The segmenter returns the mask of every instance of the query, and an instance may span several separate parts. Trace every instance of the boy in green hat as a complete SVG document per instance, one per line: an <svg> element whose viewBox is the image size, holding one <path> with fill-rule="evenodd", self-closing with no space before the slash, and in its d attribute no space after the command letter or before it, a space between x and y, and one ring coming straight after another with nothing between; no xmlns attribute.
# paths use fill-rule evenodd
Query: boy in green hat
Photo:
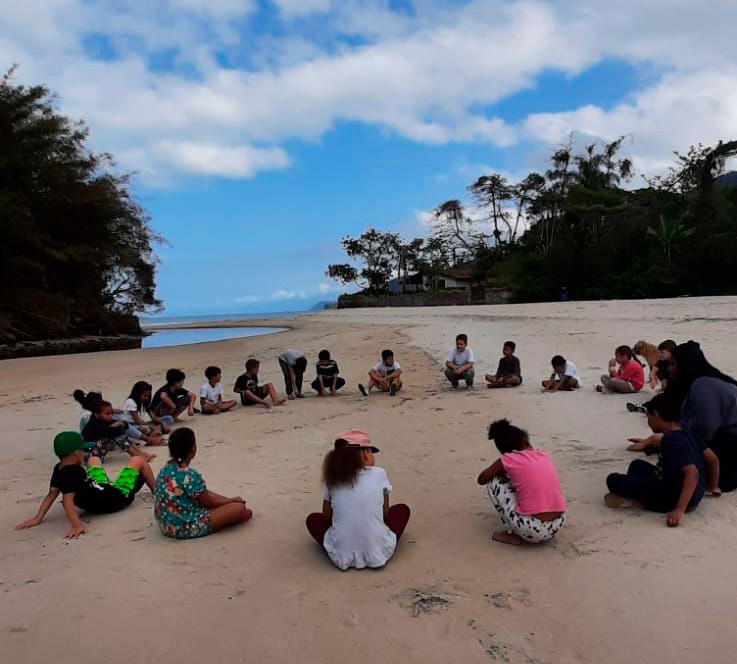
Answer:
<svg viewBox="0 0 737 664"><path fill-rule="evenodd" d="M98 457L90 457L86 470L83 465L85 452L96 444L85 442L79 433L71 431L58 433L54 440L54 451L60 460L53 469L49 491L34 517L17 525L16 530L26 529L40 524L61 492L63 508L71 526L64 537L70 539L87 532L77 513L77 508L92 514L105 514L119 511L129 506L144 483L153 491L155 484L154 472L142 457L133 457L127 466L123 468L115 481L111 483Z"/></svg>

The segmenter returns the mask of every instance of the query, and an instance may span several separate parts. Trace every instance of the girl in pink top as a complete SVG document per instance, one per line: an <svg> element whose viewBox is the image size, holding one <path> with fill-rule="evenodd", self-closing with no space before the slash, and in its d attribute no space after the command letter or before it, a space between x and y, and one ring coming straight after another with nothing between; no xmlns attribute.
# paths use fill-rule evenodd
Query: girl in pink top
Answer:
<svg viewBox="0 0 737 664"><path fill-rule="evenodd" d="M506 418L494 422L489 426L488 435L503 456L479 474L478 483L487 486L490 499L502 522L503 529L495 532L492 538L496 541L519 545L524 541L538 543L551 540L566 521L566 507L556 470L548 454L531 446L527 432L514 426Z"/></svg>

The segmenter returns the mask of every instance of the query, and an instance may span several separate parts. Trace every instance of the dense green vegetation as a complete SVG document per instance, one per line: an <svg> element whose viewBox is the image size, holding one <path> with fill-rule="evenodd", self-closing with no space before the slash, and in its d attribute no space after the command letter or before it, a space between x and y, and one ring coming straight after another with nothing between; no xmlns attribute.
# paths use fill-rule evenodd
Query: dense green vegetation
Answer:
<svg viewBox="0 0 737 664"><path fill-rule="evenodd" d="M545 173L532 173L516 184L497 174L484 175L467 188L473 203L465 207L458 199L444 202L434 210L434 224L429 239L402 240L398 235L370 229L358 238L345 238L342 243L348 255L364 265L360 269L348 264L330 265L326 274L344 283L355 283L372 293L386 292L391 278L398 277L400 286L407 274L423 273L430 289L438 273L459 266L471 267L478 281L488 287L510 289L517 301L558 300L563 289L574 299L632 298L737 293L737 189L730 173L723 176L726 162L737 154L737 141L721 142L714 147L693 146L686 155L676 155L676 161L667 176L647 181L647 187L634 190L630 185L634 176L631 160L620 157L623 139L605 145L591 144L578 154L568 145L556 150Z"/></svg>
<svg viewBox="0 0 737 664"><path fill-rule="evenodd" d="M155 293L155 265L152 244L159 239L151 230L146 213L133 199L127 176L114 174L111 156L93 153L84 146L88 135L85 126L56 112L53 98L45 87L15 85L10 71L0 81L0 279L3 285L0 300L0 343L95 334L141 333L134 313L159 306Z"/></svg>

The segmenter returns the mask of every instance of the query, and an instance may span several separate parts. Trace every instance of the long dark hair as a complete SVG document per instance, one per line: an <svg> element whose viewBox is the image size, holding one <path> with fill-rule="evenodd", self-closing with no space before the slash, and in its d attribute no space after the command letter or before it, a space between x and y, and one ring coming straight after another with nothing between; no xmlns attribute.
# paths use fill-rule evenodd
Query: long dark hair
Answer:
<svg viewBox="0 0 737 664"><path fill-rule="evenodd" d="M666 387L666 392L671 396L685 400L694 381L703 377L712 377L737 386L737 380L725 374L709 363L700 347L698 342L691 340L672 349L672 356L677 362L677 373L674 380L669 380Z"/></svg>
<svg viewBox="0 0 737 664"><path fill-rule="evenodd" d="M329 488L342 485L352 484L355 480L359 472L364 466L364 460L361 448L336 445L336 449L329 452L324 459L322 471L324 484Z"/></svg>
<svg viewBox="0 0 737 664"><path fill-rule="evenodd" d="M493 440L499 452L503 454L509 453L513 451L526 449L529 445L529 438L527 432L513 425L506 419L500 419L491 423L488 428L488 436L489 440Z"/></svg>
<svg viewBox="0 0 737 664"><path fill-rule="evenodd" d="M152 392L152 385L144 381L138 381L133 386L129 395L129 398L133 400L136 404L139 412L150 412L150 402L151 398L150 393L147 399L143 399L142 395L146 392Z"/></svg>

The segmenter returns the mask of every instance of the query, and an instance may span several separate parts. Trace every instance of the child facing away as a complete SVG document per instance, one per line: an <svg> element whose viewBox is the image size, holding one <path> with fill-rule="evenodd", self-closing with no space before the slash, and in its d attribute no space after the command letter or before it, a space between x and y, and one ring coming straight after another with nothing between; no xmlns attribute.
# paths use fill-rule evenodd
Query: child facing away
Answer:
<svg viewBox="0 0 737 664"><path fill-rule="evenodd" d="M278 356L278 361L284 377L286 394L288 399L303 398L302 387L304 374L308 363L304 353L298 350L288 349Z"/></svg>
<svg viewBox="0 0 737 664"><path fill-rule="evenodd" d="M246 361L245 366L246 372L238 377L234 385L233 391L240 395L241 404L245 406L260 405L268 409L273 405L277 406L285 403L284 399L278 397L273 384L269 383L259 386L258 381L258 374L260 366L260 362L255 358L251 358ZM271 405L266 399L270 397Z"/></svg>
<svg viewBox="0 0 737 664"><path fill-rule="evenodd" d="M485 378L488 388L514 387L519 386L522 382L521 367L519 359L514 354L516 349L516 345L514 341L505 341L503 347L503 355L499 361L497 370L495 375L486 374Z"/></svg>
<svg viewBox="0 0 737 664"><path fill-rule="evenodd" d="M154 497L155 504L154 515L163 535L177 539L191 539L205 536L228 527L248 521L253 515L252 511L246 507L246 501L238 496L229 498L208 490L204 480L199 472L189 467L197 452L195 434L190 428L184 427L173 432L169 438L168 444L171 458L159 472L155 482Z"/></svg>
<svg viewBox="0 0 737 664"><path fill-rule="evenodd" d="M494 442L502 457L481 472L477 480L480 485L486 485L491 502L500 517L503 529L495 532L492 537L495 541L518 545L524 542L539 543L551 540L564 525L566 518L566 505L556 470L548 454L531 446L527 432L502 419L494 422L488 428L488 438Z"/></svg>
<svg viewBox="0 0 737 664"><path fill-rule="evenodd" d="M657 466L639 458L630 464L626 474L612 473L605 479L610 493L605 496L605 502L610 507L634 507L667 514L666 522L669 527L679 526L686 512L696 507L705 493L705 459L714 453L709 450L702 451L690 435L679 426L680 407L677 401L661 393L644 404L650 429L656 434L663 434L659 444L644 448L646 454L660 454Z"/></svg>
<svg viewBox="0 0 737 664"><path fill-rule="evenodd" d="M208 366L205 371L206 380L203 384L200 390L200 396L201 412L204 414L217 414L221 412L225 412L235 407L237 402L233 400L224 401L222 395L222 383L221 385L222 372L220 368L216 366Z"/></svg>
<svg viewBox="0 0 737 664"><path fill-rule="evenodd" d="M84 440L94 444L88 449L87 458L94 457L103 462L107 453L117 447L133 457L139 456L149 463L156 455L146 453L135 444L130 441L129 436L135 438L135 434L141 435L134 427L123 420L114 419L113 406L104 399L91 404L93 410L89 419L82 430L81 434Z"/></svg>
<svg viewBox="0 0 737 664"><path fill-rule="evenodd" d="M95 445L85 441L78 432L67 431L57 434L54 440L54 451L59 460L53 469L48 492L34 517L17 525L16 530L28 529L40 524L58 496L62 494L62 505L70 526L64 537L68 539L77 538L88 530L78 516L77 509L92 514L110 514L124 509L132 503L137 493L145 483L153 492L154 486L153 469L140 457L132 458L112 483L103 469L99 458L90 458L85 470L84 463L85 452Z"/></svg>
<svg viewBox="0 0 737 664"><path fill-rule="evenodd" d="M166 373L166 384L157 390L152 397L151 410L158 417L169 415L177 422L179 416L185 409L190 417L194 416L195 410L196 395L183 387L186 377L184 372L178 369L169 369Z"/></svg>
<svg viewBox="0 0 737 664"><path fill-rule="evenodd" d="M475 375L474 368L474 355L472 350L468 345L468 338L466 334L457 334L455 342L455 347L450 350L445 365L445 376L451 383L454 388L458 388L460 380L464 380L467 389L472 389Z"/></svg>
<svg viewBox="0 0 737 664"><path fill-rule="evenodd" d="M397 544L410 518L410 508L405 504L389 505L389 495L392 489L384 469L376 466L374 456L380 450L372 445L366 432L356 429L350 429L339 434L334 442L334 449L326 455L323 465L323 480L324 484L322 512L310 514L306 520L307 530L323 548L333 563L342 570L383 567L394 554Z"/></svg>
<svg viewBox="0 0 737 664"><path fill-rule="evenodd" d="M643 368L639 361L634 359L632 349L626 345L620 345L615 350L615 356L609 362L609 373L601 376L601 385L596 386L596 392L635 393L641 390L645 382L645 377Z"/></svg>
<svg viewBox="0 0 737 664"><path fill-rule="evenodd" d="M316 390L321 397L327 394L331 396L336 396L338 390L344 386L346 381L339 375L340 371L337 362L331 358L329 350L321 350L318 355L318 361L316 365L316 377L311 384L312 389Z"/></svg>
<svg viewBox="0 0 737 664"><path fill-rule="evenodd" d="M553 392L558 391L571 391L580 387L581 383L576 367L573 362L566 360L562 355L556 355L551 360L551 364L553 368L553 372L550 379L542 381L542 386L544 390Z"/></svg>
<svg viewBox="0 0 737 664"><path fill-rule="evenodd" d="M151 407L152 385L145 381L137 381L132 387L129 395L123 403L122 410L125 421L141 429L149 425L143 417L144 413L151 419L150 426L157 428L163 433L169 433L174 422L174 418L170 415L166 415L159 417L152 412Z"/></svg>
<svg viewBox="0 0 737 664"><path fill-rule="evenodd" d="M397 362L391 349L384 349L381 354L381 361L376 364L369 372L369 377L368 390L359 382L358 387L363 396L367 397L374 386L384 392L388 392L391 396L395 396L396 392L400 390L402 386L401 376L402 372L401 365Z"/></svg>

